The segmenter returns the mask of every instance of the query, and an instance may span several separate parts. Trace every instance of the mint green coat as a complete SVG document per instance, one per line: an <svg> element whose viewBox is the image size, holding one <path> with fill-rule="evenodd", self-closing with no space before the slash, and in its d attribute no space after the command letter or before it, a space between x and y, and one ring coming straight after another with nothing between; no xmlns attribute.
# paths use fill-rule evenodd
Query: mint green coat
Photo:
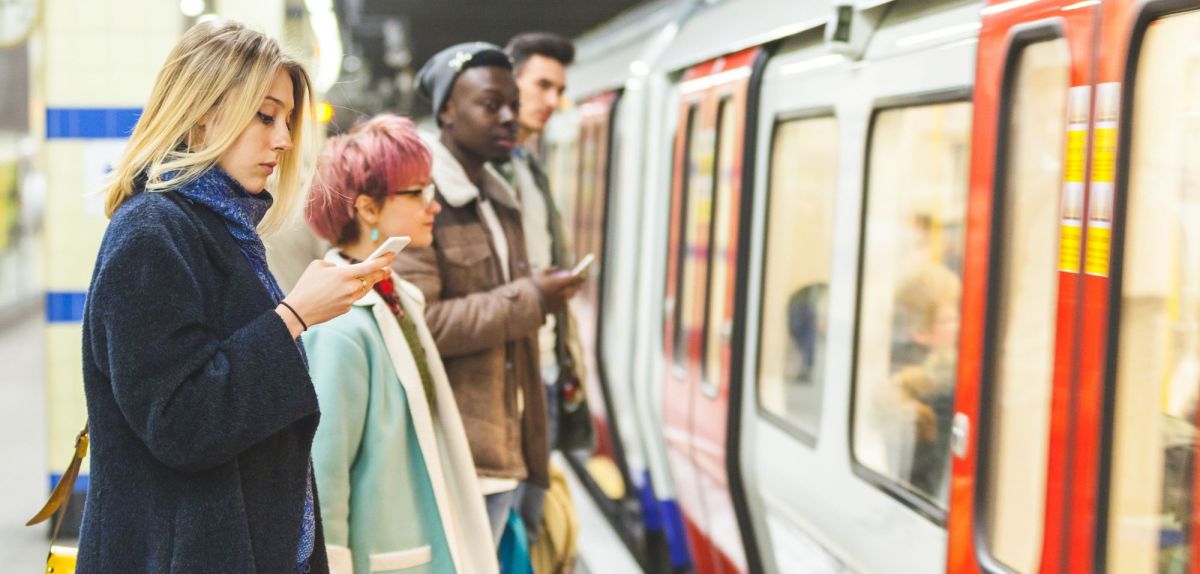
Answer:
<svg viewBox="0 0 1200 574"><path fill-rule="evenodd" d="M411 352L394 316L381 297L372 290L345 315L313 328L303 337L322 414L312 451L326 541L334 574L364 574L372 572L491 574L498 570L490 530L466 436L440 358L423 319L423 303L419 289L394 277L403 308L416 322L434 384L436 411L431 411ZM333 251L325 259L344 264Z"/></svg>

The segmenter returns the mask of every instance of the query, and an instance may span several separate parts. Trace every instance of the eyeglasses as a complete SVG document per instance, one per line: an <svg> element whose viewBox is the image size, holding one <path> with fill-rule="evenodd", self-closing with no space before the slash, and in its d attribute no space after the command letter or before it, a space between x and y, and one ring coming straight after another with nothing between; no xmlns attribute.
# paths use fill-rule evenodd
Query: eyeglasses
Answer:
<svg viewBox="0 0 1200 574"><path fill-rule="evenodd" d="M431 183L419 188L394 191L388 193L389 196L401 196L405 195L420 196L424 207L428 207L433 203L436 192L436 188L435 184Z"/></svg>

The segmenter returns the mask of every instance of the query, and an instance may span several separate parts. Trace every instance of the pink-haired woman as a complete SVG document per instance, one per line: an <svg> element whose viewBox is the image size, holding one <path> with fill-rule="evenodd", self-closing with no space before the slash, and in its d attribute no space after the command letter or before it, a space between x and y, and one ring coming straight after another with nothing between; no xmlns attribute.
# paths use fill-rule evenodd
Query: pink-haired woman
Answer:
<svg viewBox="0 0 1200 574"><path fill-rule="evenodd" d="M310 330L304 337L322 416L313 447L314 469L332 571L347 574L397 570L460 574L490 573L498 570L492 537L462 422L437 349L423 319L423 298L420 290L393 274L356 302L348 314ZM363 261L390 236L409 236L414 247L431 244L433 220L440 210L431 182L431 154L421 142L411 120L384 114L350 133L330 139L320 157L305 215L313 230L334 245L325 259L340 265Z"/></svg>

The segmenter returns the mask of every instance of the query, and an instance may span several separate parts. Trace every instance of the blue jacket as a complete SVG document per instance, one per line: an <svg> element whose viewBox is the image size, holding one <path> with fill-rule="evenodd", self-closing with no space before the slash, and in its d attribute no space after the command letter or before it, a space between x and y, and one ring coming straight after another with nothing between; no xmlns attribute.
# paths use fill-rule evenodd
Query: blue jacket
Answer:
<svg viewBox="0 0 1200 574"><path fill-rule="evenodd" d="M97 572L295 572L311 445L319 417L317 398L302 357L267 293L216 213L191 204L174 193L142 192L129 199L116 213L104 237L96 263L83 320L83 370L91 434L90 481L82 526L77 571L82 574ZM328 571L319 515L317 541L310 563L312 572Z"/></svg>

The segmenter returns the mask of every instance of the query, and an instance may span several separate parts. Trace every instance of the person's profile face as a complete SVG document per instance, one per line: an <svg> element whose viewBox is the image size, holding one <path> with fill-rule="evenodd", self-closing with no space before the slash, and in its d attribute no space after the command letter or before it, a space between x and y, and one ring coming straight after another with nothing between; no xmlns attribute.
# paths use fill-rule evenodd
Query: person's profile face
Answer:
<svg viewBox="0 0 1200 574"><path fill-rule="evenodd" d="M531 133L541 133L549 119L559 106L566 84L566 69L559 61L536 53L526 60L516 78L520 96L520 126Z"/></svg>
<svg viewBox="0 0 1200 574"><path fill-rule="evenodd" d="M510 71L504 68L492 66L481 66L463 71L456 80L441 116L443 129L456 144L486 161L502 161L509 157L516 141L516 124L519 104L517 87Z"/></svg>
<svg viewBox="0 0 1200 574"><path fill-rule="evenodd" d="M268 179L272 174L282 154L292 149L293 143L291 136L291 117L295 105L293 94L293 82L286 70L280 70L276 75L266 95L252 118L235 141L217 161L217 165L237 181L246 191L256 194L264 190Z"/></svg>
<svg viewBox="0 0 1200 574"><path fill-rule="evenodd" d="M951 348L957 344L960 324L960 314L956 304L940 304L937 308L931 322L925 330L915 333L913 338L920 343L934 349Z"/></svg>
<svg viewBox="0 0 1200 574"><path fill-rule="evenodd" d="M379 207L379 221L378 228L386 237L399 236L409 236L413 247L429 247L433 240L433 227L436 216L441 210L441 205L436 199L426 205L421 195L408 193L388 196ZM416 191L432 184L431 178L427 176L421 181L404 187L406 191Z"/></svg>

